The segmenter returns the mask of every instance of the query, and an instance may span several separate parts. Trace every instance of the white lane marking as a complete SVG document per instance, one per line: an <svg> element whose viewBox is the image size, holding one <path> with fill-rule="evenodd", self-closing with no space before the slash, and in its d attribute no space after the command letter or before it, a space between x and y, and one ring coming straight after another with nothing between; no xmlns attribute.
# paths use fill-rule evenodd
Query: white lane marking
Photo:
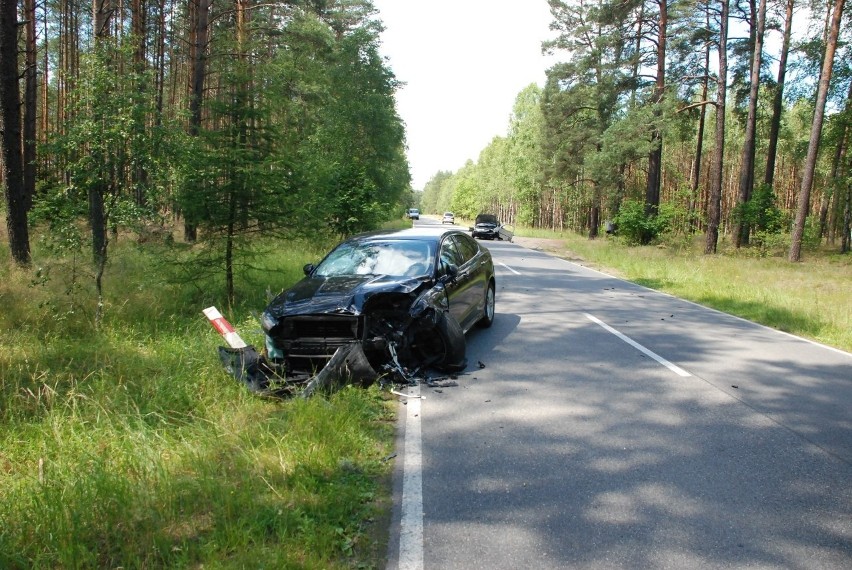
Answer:
<svg viewBox="0 0 852 570"><path fill-rule="evenodd" d="M590 314L584 313L586 317L622 340L658 362L675 373L682 377L690 377L691 374L680 368L621 333Z"/></svg>
<svg viewBox="0 0 852 570"><path fill-rule="evenodd" d="M403 474L402 505L400 531L399 570L423 570L423 519L422 486L421 408L420 387L410 387L410 396L406 404L407 412L405 432Z"/></svg>
<svg viewBox="0 0 852 570"><path fill-rule="evenodd" d="M521 273L513 269L504 263L500 262L499 261L499 265L501 265L516 275L521 275Z"/></svg>

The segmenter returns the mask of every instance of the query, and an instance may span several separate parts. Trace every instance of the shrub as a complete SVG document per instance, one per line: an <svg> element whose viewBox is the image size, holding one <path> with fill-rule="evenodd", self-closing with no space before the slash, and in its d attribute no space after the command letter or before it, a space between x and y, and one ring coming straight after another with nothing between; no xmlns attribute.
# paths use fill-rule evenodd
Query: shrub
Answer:
<svg viewBox="0 0 852 570"><path fill-rule="evenodd" d="M621 207L615 218L618 235L629 244L634 245L650 243L669 230L671 220L674 214L674 206L666 204L661 205L656 215L647 215L644 202L636 200L630 200L622 203Z"/></svg>

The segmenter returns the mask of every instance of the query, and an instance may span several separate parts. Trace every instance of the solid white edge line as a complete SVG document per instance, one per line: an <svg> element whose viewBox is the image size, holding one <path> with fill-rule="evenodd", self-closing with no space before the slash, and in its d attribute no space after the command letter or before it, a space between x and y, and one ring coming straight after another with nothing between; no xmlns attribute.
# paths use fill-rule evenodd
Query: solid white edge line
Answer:
<svg viewBox="0 0 852 570"><path fill-rule="evenodd" d="M410 396L407 401L407 413L406 417L403 466L403 477L399 553L399 570L423 570L423 518L422 485L421 408L420 387L410 387Z"/></svg>
<svg viewBox="0 0 852 570"><path fill-rule="evenodd" d="M499 265L501 265L516 275L521 275L521 273L515 270L504 263L500 262L499 261Z"/></svg>
<svg viewBox="0 0 852 570"><path fill-rule="evenodd" d="M641 352L652 358L670 370L682 377L690 377L691 374L661 357L605 323L588 313L583 313L586 317L623 341L632 346Z"/></svg>

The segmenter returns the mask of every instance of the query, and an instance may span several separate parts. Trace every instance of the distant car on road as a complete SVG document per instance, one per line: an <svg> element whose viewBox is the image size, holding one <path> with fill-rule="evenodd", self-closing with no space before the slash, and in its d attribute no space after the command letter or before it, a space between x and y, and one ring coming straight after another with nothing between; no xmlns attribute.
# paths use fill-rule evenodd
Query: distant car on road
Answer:
<svg viewBox="0 0 852 570"><path fill-rule="evenodd" d="M419 209L413 208L407 210L406 216L408 219L415 220L419 220L419 218L420 214Z"/></svg>
<svg viewBox="0 0 852 570"><path fill-rule="evenodd" d="M470 228L471 236L475 238L482 239L512 241L514 231L512 226L507 226L500 223L495 215L491 214L480 213L476 216L474 227Z"/></svg>
<svg viewBox="0 0 852 570"><path fill-rule="evenodd" d="M453 212L444 212L442 220L442 224L447 223L454 224L455 220Z"/></svg>
<svg viewBox="0 0 852 570"><path fill-rule="evenodd" d="M480 239L496 239L498 236L497 230L500 224L495 215L491 214L480 213L476 216L474 226L471 231L472 233L472 237Z"/></svg>

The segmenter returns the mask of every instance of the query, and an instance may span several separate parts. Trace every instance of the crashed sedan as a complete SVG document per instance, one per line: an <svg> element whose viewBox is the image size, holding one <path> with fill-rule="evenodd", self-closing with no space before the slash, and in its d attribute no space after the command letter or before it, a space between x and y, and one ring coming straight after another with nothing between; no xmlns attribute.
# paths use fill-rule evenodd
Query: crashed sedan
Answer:
<svg viewBox="0 0 852 570"><path fill-rule="evenodd" d="M471 234L473 238L484 239L499 239L498 228L501 227L496 215L481 213L476 216L474 226L471 230Z"/></svg>
<svg viewBox="0 0 852 570"><path fill-rule="evenodd" d="M381 231L357 236L340 243L317 265L304 266L305 278L273 299L262 315L262 325L265 335L265 366L282 378L317 377L344 351L349 359L359 361L361 378L371 375L364 368L372 368L375 377L386 371L415 371L430 368L445 371L462 370L466 365L464 336L474 325L491 326L495 313L495 276L491 254L468 235L456 229L432 228L425 226L398 231Z"/></svg>

